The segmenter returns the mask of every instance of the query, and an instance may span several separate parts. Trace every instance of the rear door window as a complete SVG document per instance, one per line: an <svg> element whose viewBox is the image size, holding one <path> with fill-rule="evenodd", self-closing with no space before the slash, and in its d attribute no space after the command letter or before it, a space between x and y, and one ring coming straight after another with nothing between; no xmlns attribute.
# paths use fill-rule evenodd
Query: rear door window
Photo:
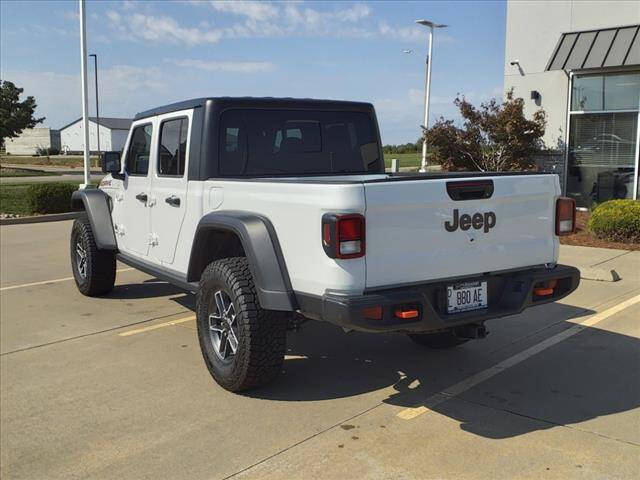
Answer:
<svg viewBox="0 0 640 480"><path fill-rule="evenodd" d="M363 112L295 111L282 110L231 110L224 112L221 119L220 142L220 175L235 176L352 173L379 173L381 162L376 130L371 116Z"/></svg>
<svg viewBox="0 0 640 480"><path fill-rule="evenodd" d="M158 156L158 175L163 176L183 176L185 168L186 148L187 144L188 122L188 118L184 117L173 119L162 122L160 129L160 140Z"/></svg>

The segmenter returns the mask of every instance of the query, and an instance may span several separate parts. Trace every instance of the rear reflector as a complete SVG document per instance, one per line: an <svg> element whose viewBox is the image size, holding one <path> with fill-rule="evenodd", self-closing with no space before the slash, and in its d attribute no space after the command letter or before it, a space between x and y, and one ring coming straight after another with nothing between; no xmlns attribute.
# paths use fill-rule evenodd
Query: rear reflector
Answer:
<svg viewBox="0 0 640 480"><path fill-rule="evenodd" d="M322 243L326 254L331 258L346 259L362 257L365 253L365 218L359 214L347 214L343 215L335 214L325 214L322 218Z"/></svg>
<svg viewBox="0 0 640 480"><path fill-rule="evenodd" d="M545 296L552 295L553 293L553 289L551 288L544 288L540 287L534 289L534 294L537 296Z"/></svg>
<svg viewBox="0 0 640 480"><path fill-rule="evenodd" d="M397 318L406 319L410 319L417 318L419 315L419 311L416 309L397 309L394 314Z"/></svg>
<svg viewBox="0 0 640 480"><path fill-rule="evenodd" d="M575 232L575 221L576 215L575 204L575 200L565 197L559 197L556 202L556 219L555 232L557 236L569 235Z"/></svg>
<svg viewBox="0 0 640 480"><path fill-rule="evenodd" d="M378 320L382 319L383 314L383 310L381 306L376 306L374 307L369 307L362 310L362 316L365 318L369 319Z"/></svg>
<svg viewBox="0 0 640 480"><path fill-rule="evenodd" d="M537 283L534 287L533 292L535 296L548 296L553 294L554 290L557 285L557 280L549 280L551 281L541 282Z"/></svg>

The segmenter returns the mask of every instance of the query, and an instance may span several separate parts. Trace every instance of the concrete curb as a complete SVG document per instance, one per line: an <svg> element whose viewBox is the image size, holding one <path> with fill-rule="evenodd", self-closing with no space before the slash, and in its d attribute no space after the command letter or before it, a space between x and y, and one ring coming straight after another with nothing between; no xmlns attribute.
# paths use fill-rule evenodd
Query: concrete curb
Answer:
<svg viewBox="0 0 640 480"><path fill-rule="evenodd" d="M0 219L0 225L26 224L59 221L72 220L76 218L80 215L80 212L68 212L66 213L52 214L35 216Z"/></svg>

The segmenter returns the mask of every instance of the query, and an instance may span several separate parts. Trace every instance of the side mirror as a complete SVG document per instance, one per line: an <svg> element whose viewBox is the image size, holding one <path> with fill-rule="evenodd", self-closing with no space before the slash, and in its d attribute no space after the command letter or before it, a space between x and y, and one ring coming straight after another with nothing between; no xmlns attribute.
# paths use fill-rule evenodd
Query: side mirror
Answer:
<svg viewBox="0 0 640 480"><path fill-rule="evenodd" d="M103 173L109 173L113 174L115 173L119 173L121 169L120 152L111 151L113 152L103 152L101 155L101 164Z"/></svg>

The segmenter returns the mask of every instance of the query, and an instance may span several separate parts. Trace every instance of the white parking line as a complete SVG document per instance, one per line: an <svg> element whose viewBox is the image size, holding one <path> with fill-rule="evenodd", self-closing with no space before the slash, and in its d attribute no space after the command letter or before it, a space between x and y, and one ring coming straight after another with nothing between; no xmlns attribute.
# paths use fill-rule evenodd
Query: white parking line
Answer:
<svg viewBox="0 0 640 480"><path fill-rule="evenodd" d="M639 302L640 302L640 294L602 312L587 316L584 320L565 330L487 369L477 373L468 378L429 397L421 405L400 411L397 415L400 418L407 420L415 418L425 413L434 407L453 397L457 396L509 368L514 366L556 344L584 330Z"/></svg>
<svg viewBox="0 0 640 480"><path fill-rule="evenodd" d="M23 284L4 287L0 288L0 291L4 291L33 286L43 285L57 283L72 280L75 278L73 277L66 277L64 278L56 279L38 282L29 283ZM124 268L116 270L117 273L127 271L134 270L134 268Z"/></svg>

